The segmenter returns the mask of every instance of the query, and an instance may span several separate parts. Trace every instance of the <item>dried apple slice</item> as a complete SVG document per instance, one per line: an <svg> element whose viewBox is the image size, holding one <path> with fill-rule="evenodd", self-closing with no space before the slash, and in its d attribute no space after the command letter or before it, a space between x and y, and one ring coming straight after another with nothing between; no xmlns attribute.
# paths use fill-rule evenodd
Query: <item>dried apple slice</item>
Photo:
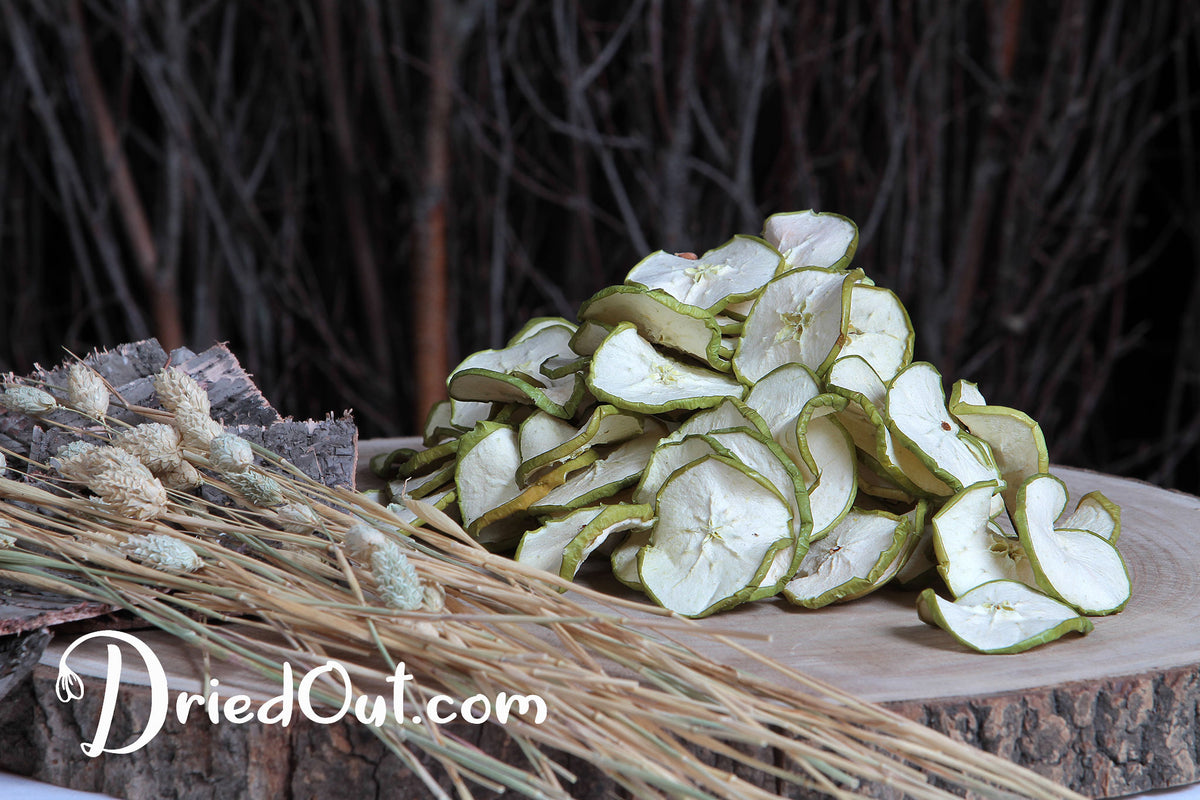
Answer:
<svg viewBox="0 0 1200 800"><path fill-rule="evenodd" d="M649 543L652 526L642 530L636 530L630 531L624 540L614 548L610 556L610 562L614 577L624 585L639 592L644 591L638 573L638 557L641 549Z"/></svg>
<svg viewBox="0 0 1200 800"><path fill-rule="evenodd" d="M419 499L431 494L442 490L447 483L452 485L456 468L455 462L451 461L436 467L429 472L416 476L392 480L387 483L389 495L392 499L402 496L407 496Z"/></svg>
<svg viewBox="0 0 1200 800"><path fill-rule="evenodd" d="M862 357L852 355L837 359L831 367L827 379L829 390L848 398L849 404L838 415L858 448L877 463L888 478L913 495L930 497L947 496L953 493L944 481L936 477L912 451L895 441L888 426L885 414L887 387L874 370Z"/></svg>
<svg viewBox="0 0 1200 800"><path fill-rule="evenodd" d="M813 398L807 403L793 426L784 430L778 443L800 470L808 494L812 524L811 539L815 540L824 536L841 520L852 506L857 493L857 462L853 443L849 435L833 415L846 406L846 399L828 392Z"/></svg>
<svg viewBox="0 0 1200 800"><path fill-rule="evenodd" d="M405 495L398 495L393 497L386 507L388 511L394 514L402 521L411 525L419 525L424 524L417 513L404 504ZM455 488L451 486L421 499L425 503L439 510L450 512L455 508L456 498ZM451 514L451 519L455 515Z"/></svg>
<svg viewBox="0 0 1200 800"><path fill-rule="evenodd" d="M841 268L849 264L856 250L858 242L858 229L854 222L839 214L804 211L779 213L769 216L764 224L763 239L781 252L787 268L813 266L820 267Z"/></svg>
<svg viewBox="0 0 1200 800"><path fill-rule="evenodd" d="M892 380L887 389L885 414L890 429L900 442L918 455L933 474L955 491L980 482L1002 479L986 445L963 430L947 409L940 375L932 365L924 362L916 362L905 368Z"/></svg>
<svg viewBox="0 0 1200 800"><path fill-rule="evenodd" d="M469 431L479 422L490 419L494 409L492 402L480 402L462 401L451 398L449 402L451 411L450 416L451 425L463 432Z"/></svg>
<svg viewBox="0 0 1200 800"><path fill-rule="evenodd" d="M924 590L918 597L917 607L920 620L944 629L963 645L983 653L998 654L1018 653L1055 640L1070 632L1085 634L1093 629L1093 623L1069 606L1017 581L995 580L973 589L952 602L942 599L931 589Z"/></svg>
<svg viewBox="0 0 1200 800"><path fill-rule="evenodd" d="M369 466L373 475L386 480L395 477L397 469L421 451L415 448L407 447L401 447L388 451L377 453L369 459Z"/></svg>
<svg viewBox="0 0 1200 800"><path fill-rule="evenodd" d="M867 511L851 508L824 538L811 544L794 576L783 589L783 594L794 604L809 608L815 608L859 597L877 588L889 577L888 570L897 560L910 537L910 523L905 517L882 511Z"/></svg>
<svg viewBox="0 0 1200 800"><path fill-rule="evenodd" d="M701 367L689 365L660 353L641 337L633 323L623 322L616 326L593 355L587 380L588 386L599 400L625 410L652 414L674 410L708 408L718 404L727 397L742 398L746 389L730 376Z"/></svg>
<svg viewBox="0 0 1200 800"><path fill-rule="evenodd" d="M750 596L750 601L776 595L794 574L807 551L813 525L807 489L799 469L774 440L750 428L714 431L704 437L770 481L787 503L792 514L793 543L777 551L757 591Z"/></svg>
<svg viewBox="0 0 1200 800"><path fill-rule="evenodd" d="M592 463L546 494L530 507L530 512L538 515L555 514L589 505L604 498L613 496L623 489L636 483L644 471L654 449L661 437L662 429L660 427L619 445L610 453L602 458L595 459ZM586 450L585 454L596 454L596 450Z"/></svg>
<svg viewBox="0 0 1200 800"><path fill-rule="evenodd" d="M1120 507L1097 490L1085 495L1079 502L1075 511L1059 526L1063 528L1090 531L1116 544L1120 534Z"/></svg>
<svg viewBox="0 0 1200 800"><path fill-rule="evenodd" d="M518 428L533 412L540 410L523 400L493 406L493 411L490 421L511 426Z"/></svg>
<svg viewBox="0 0 1200 800"><path fill-rule="evenodd" d="M1062 481L1051 475L1035 475L1026 480L1018 490L1014 523L1040 588L1086 615L1102 615L1114 613L1122 609L1130 597L1131 581L1126 564L1114 544L1104 537L1090 531L1058 528L1053 526L1067 505L1067 491Z"/></svg>
<svg viewBox="0 0 1200 800"><path fill-rule="evenodd" d="M574 415L584 397L585 389L583 373L571 373L567 377L557 380L549 379L541 380L529 374L507 374L485 369L468 368L455 372L448 387L455 399L479 402L483 400L506 403L529 403L556 416L567 419Z"/></svg>
<svg viewBox="0 0 1200 800"><path fill-rule="evenodd" d="M604 548L610 547L616 536L622 533L649 532L656 518L654 510L650 505L621 503L606 506L604 511L564 548L560 576L573 579L588 556L597 551L604 552Z"/></svg>
<svg viewBox="0 0 1200 800"><path fill-rule="evenodd" d="M734 320L744 322L757 298L753 298L734 303L730 303L722 310L722 315Z"/></svg>
<svg viewBox="0 0 1200 800"><path fill-rule="evenodd" d="M594 320L583 320L572 337L569 343L571 350L581 356L590 357L611 331L613 326L604 324Z"/></svg>
<svg viewBox="0 0 1200 800"><path fill-rule="evenodd" d="M908 555L899 566L892 580L901 586L906 587L936 573L937 557L933 544L933 533L932 524L927 520L928 502L922 498L907 516L910 522L910 527L914 541Z"/></svg>
<svg viewBox="0 0 1200 800"><path fill-rule="evenodd" d="M652 344L664 347L695 358L722 372L728 372L731 367L728 355L722 355L722 333L713 315L707 311L682 303L665 292L637 286L611 286L602 290L583 303L579 311L580 319L586 321L590 320L614 326L624 322L634 323L641 337Z"/></svg>
<svg viewBox="0 0 1200 800"><path fill-rule="evenodd" d="M756 382L751 388L745 399L745 404L758 413L768 428L772 437L778 441L787 427L794 427L796 419L807 403L822 392L821 386L811 369L799 363L790 363L779 366Z"/></svg>
<svg viewBox="0 0 1200 800"><path fill-rule="evenodd" d="M793 362L803 364L819 374L831 363L844 339L849 314L850 289L860 272L847 273L816 268L800 268L783 273L765 286L745 322L741 339L733 358L733 369L738 378L748 384L753 384L781 365Z"/></svg>
<svg viewBox="0 0 1200 800"><path fill-rule="evenodd" d="M893 581L904 567L909 564L913 556L922 543L922 528L927 509L925 500L920 500L908 513L897 514L907 522L907 528L904 541L890 562L872 584L871 591ZM863 510L879 510L894 513L887 509L873 509L863 505Z"/></svg>
<svg viewBox="0 0 1200 800"><path fill-rule="evenodd" d="M851 288L849 313L844 342L837 357L859 356L866 360L884 382L890 381L900 370L911 362L915 336L908 314L894 293L887 289L857 283Z"/></svg>
<svg viewBox="0 0 1200 800"><path fill-rule="evenodd" d="M391 467L397 477L405 478L425 473L441 464L452 460L461 447L462 437L448 440L442 443L426 449L415 452L410 457L399 463L392 463Z"/></svg>
<svg viewBox="0 0 1200 800"><path fill-rule="evenodd" d="M454 426L452 420L452 407L449 400L442 400L433 405L427 415L423 428L423 443L425 447L432 447L446 440L459 437L463 431Z"/></svg>
<svg viewBox="0 0 1200 800"><path fill-rule="evenodd" d="M540 375L553 380L560 380L576 373L585 373L591 357L574 355L561 355L548 358L539 368Z"/></svg>
<svg viewBox="0 0 1200 800"><path fill-rule="evenodd" d="M657 499L657 519L648 544L638 552L639 580L647 593L661 606L688 617L701 617L746 600L758 587L776 551L792 542L791 513L785 501L767 480L729 457L708 456L678 471L665 483Z"/></svg>
<svg viewBox="0 0 1200 800"><path fill-rule="evenodd" d="M660 251L651 254L631 269L625 282L664 291L680 302L716 313L730 303L736 303L754 296L777 272L782 262L782 254L768 243L756 237L737 235L721 246L705 253L697 258L688 258Z"/></svg>
<svg viewBox="0 0 1200 800"><path fill-rule="evenodd" d="M555 327L566 327L572 334L577 329L576 324L562 317L552 316L532 317L515 333L508 340L506 347L511 347L531 337L545 329Z"/></svg>
<svg viewBox="0 0 1200 800"><path fill-rule="evenodd" d="M806 542L812 525L811 515L808 506L808 497L801 471L774 440L751 428L737 428L715 431L703 436L770 481L784 498L792 511L797 542Z"/></svg>
<svg viewBox="0 0 1200 800"><path fill-rule="evenodd" d="M690 435L708 433L718 430L747 427L756 430L765 435L769 435L769 429L759 415L743 401L735 397L726 397L716 406L698 411L688 417L673 431L663 439L663 443L677 442Z"/></svg>
<svg viewBox="0 0 1200 800"><path fill-rule="evenodd" d="M713 316L717 323L723 337L737 337L741 335L744 325L744 319L735 319L724 314L717 314Z"/></svg>
<svg viewBox="0 0 1200 800"><path fill-rule="evenodd" d="M654 505L657 501L657 495L667 480L677 471L688 465L716 452L711 440L704 438L703 433L695 433L676 440L664 439L656 445L633 493L633 502Z"/></svg>
<svg viewBox="0 0 1200 800"><path fill-rule="evenodd" d="M1016 580L1032 587L1038 586L1031 565L1019 540L1008 538L991 522L992 500L998 488L994 480L970 486L953 496L932 518L933 542L938 561L938 570L951 594L958 598L977 586L995 580Z"/></svg>
<svg viewBox="0 0 1200 800"><path fill-rule="evenodd" d="M577 432L577 427L571 422L547 413L539 409L520 424L518 431L518 445L523 463L533 457L552 450L570 440Z"/></svg>
<svg viewBox="0 0 1200 800"><path fill-rule="evenodd" d="M598 459L598 453L589 450L541 474L521 490L519 494L481 515L467 530L482 543L492 545L496 549L514 544L520 533L528 528L528 518L535 515L531 507L551 491L562 485L576 473L586 469Z"/></svg>
<svg viewBox="0 0 1200 800"><path fill-rule="evenodd" d="M561 517L552 519L524 534L514 556L515 560L559 575L568 579L573 578L586 557L598 547L612 534L643 526L653 517L653 510L646 505L614 504L579 509Z"/></svg>
<svg viewBox="0 0 1200 800"><path fill-rule="evenodd" d="M563 566L563 549L604 510L601 506L591 506L586 509L578 509L563 517L556 517L523 535L512 558L518 563L536 567L556 575Z"/></svg>
<svg viewBox="0 0 1200 800"><path fill-rule="evenodd" d="M908 504L914 501L918 496L908 491L893 480L877 460L860 449L857 453L858 466L856 475L859 490L866 495L883 500ZM845 422L840 418L845 427Z"/></svg>
<svg viewBox="0 0 1200 800"><path fill-rule="evenodd" d="M566 419L574 414L584 396L584 379L582 373L570 373L559 379L546 378L540 371L541 365L552 357L572 354L569 344L575 328L562 324L544 324L503 349L479 351L464 359L451 374L447 383L450 396L455 400L476 402L491 401L532 404L552 415Z"/></svg>
<svg viewBox="0 0 1200 800"><path fill-rule="evenodd" d="M484 422L463 436L454 478L463 524L468 533L484 543L500 546L512 543L522 530L522 525L514 518L525 513L532 504L566 481L567 477L596 460L597 455L590 451L544 475L534 484L522 488L516 481L515 474L520 462L517 432L512 427L492 422Z"/></svg>
<svg viewBox="0 0 1200 800"><path fill-rule="evenodd" d="M469 531L484 514L519 495L522 489L516 482L515 473L521 462L516 431L512 427L484 421L462 437L455 475L455 486L463 522Z"/></svg>
<svg viewBox="0 0 1200 800"><path fill-rule="evenodd" d="M589 447L622 442L642 434L646 428L645 419L639 415L626 413L614 406L605 404L596 407L586 421L578 428L548 415L542 420L533 415L522 424L520 445L523 461L517 472L517 481L523 485L541 470L575 457Z"/></svg>
<svg viewBox="0 0 1200 800"><path fill-rule="evenodd" d="M988 444L1007 487L1004 494L1008 507L1013 507L1017 488L1031 475L1049 472L1049 458L1046 444L1040 425L1025 413L1008 407L987 405L977 386L969 381L958 380L952 389L948 407L949 412L975 436Z"/></svg>

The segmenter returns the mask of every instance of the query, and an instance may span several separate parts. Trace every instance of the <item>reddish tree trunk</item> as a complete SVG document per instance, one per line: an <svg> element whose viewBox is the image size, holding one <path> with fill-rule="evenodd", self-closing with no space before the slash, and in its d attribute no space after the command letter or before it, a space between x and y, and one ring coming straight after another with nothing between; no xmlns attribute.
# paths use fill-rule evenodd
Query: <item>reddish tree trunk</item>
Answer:
<svg viewBox="0 0 1200 800"><path fill-rule="evenodd" d="M416 238L417 255L413 304L413 340L415 347L416 386L415 421L419 430L431 405L445 397L445 380L449 370L446 199L450 177L450 162L448 142L451 112L454 59L446 2L436 0L432 5L430 36L430 83L429 114L425 135L425 161L422 202L418 210Z"/></svg>

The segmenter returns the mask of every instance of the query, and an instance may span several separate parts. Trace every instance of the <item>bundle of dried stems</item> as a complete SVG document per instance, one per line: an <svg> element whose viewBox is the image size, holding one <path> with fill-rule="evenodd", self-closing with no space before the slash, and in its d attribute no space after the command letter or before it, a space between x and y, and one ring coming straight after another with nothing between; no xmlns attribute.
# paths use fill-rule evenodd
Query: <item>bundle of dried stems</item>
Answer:
<svg viewBox="0 0 1200 800"><path fill-rule="evenodd" d="M945 798L965 791L988 797L1078 797L1045 779L779 665L772 681L724 668L677 641L680 636L720 636L729 647L752 652L737 641L694 623L571 585L556 577L488 553L438 510L413 500L409 508L425 523L417 528L358 493L324 487L266 451L257 450L259 465L219 472L205 447L194 440L180 451L209 484L237 500L235 505L214 505L192 491L168 490L166 503L146 518L78 487L97 450L79 445L59 454L57 468L75 484L49 473L50 465L30 464L23 481L0 477L0 576L40 588L118 605L208 654L241 660L278 683L283 661L311 668L335 656L346 667L359 694L393 674L400 653L416 680L404 686L414 704L438 694L535 693L551 710L542 723L512 717L504 728L526 757L525 765L506 763L436 726L405 726L393 717L373 731L427 786L433 797L469 797L479 788L508 788L531 797L570 797L573 777L552 755L565 753L592 764L634 796L755 798L775 795L712 763L717 760L836 797L861 796L883 785L916 798ZM101 447L129 426L106 418L86 419L81 413L78 434ZM248 500L246 472L278 489L263 506ZM177 424L175 413L134 407L151 422ZM389 588L407 581L415 602L395 603ZM445 768L440 778L428 770L421 753ZM323 686L319 695L337 706L341 694ZM402 554L399 570L379 553Z"/></svg>

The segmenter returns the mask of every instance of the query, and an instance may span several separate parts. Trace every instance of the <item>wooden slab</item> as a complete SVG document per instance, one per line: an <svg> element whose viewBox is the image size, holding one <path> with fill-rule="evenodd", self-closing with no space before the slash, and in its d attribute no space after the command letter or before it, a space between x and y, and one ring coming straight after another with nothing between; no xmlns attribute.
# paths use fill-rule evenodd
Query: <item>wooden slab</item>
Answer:
<svg viewBox="0 0 1200 800"><path fill-rule="evenodd" d="M1134 577L1134 598L1122 614L1096 620L1096 631L1015 656L984 656L965 651L942 632L919 623L913 608L915 594L889 590L841 607L807 611L774 601L754 604L706 619L704 625L771 634L771 642L759 646L776 659L1053 778L1085 794L1106 797L1200 781L1200 591L1200 499L1137 482L1073 469L1055 468L1074 496L1100 489L1123 507L1123 530L1120 544ZM298 725L282 730L253 725L198 725L172 729L138 753L88 760L79 753L79 740L94 727L95 709L78 702L66 707L54 697L57 660L70 638L52 643L31 680L0 707L0 768L58 783L131 797L224 797L286 787L297 796L334 797L423 796L360 724L328 727ZM176 679L180 688L195 689L204 674L180 651ZM762 666L716 645L700 643L720 662L762 673ZM360 463L400 441L362 442ZM239 683L231 665L214 663L211 670L224 682ZM466 732L486 747L505 748L504 739ZM148 692L129 686L129 704L146 706ZM13 723L36 718L39 725L16 736ZM164 638L155 641L155 653L170 651L172 644Z"/></svg>
<svg viewBox="0 0 1200 800"><path fill-rule="evenodd" d="M882 703L937 730L1033 768L1087 795L1106 796L1200 782L1200 498L1140 482L1077 469L1054 467L1070 491L1071 506L1086 492L1100 490L1123 508L1120 547L1133 576L1133 597L1124 612L1094 620L1095 630L1086 637L1073 636L1023 654L987 657L964 649L943 632L917 620L914 593L887 589L848 604L810 611L779 600L749 604L711 617L705 624L772 636L771 643L760 647L778 661L870 700ZM767 674L761 664L732 650L714 651L714 658L741 669ZM365 461L374 453L413 444L411 439L365 442L360 449ZM634 594L614 580L601 577L592 583L631 598Z"/></svg>

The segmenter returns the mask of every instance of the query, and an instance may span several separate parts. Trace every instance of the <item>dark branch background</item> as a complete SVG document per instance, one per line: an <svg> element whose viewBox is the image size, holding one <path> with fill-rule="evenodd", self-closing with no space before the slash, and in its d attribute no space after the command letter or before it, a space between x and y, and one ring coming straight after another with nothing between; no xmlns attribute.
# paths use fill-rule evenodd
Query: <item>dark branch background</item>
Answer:
<svg viewBox="0 0 1200 800"><path fill-rule="evenodd" d="M451 0L25 2L0 0L0 370L21 373L65 355L153 335L169 345L229 342L278 408L301 417L352 406L365 436L412 433L455 362L471 350L500 344L529 315L565 314L654 249L704 251L739 233L756 233L770 212L810 208L844 213L861 226L858 265L905 301L917 329L917 357L978 382L990 401L1024 409L1043 422L1055 461L1133 475L1196 492L1200 487L1200 174L1195 132L1200 74L1200 6L1190 2L1047 2L642 0L629 3Z"/></svg>

